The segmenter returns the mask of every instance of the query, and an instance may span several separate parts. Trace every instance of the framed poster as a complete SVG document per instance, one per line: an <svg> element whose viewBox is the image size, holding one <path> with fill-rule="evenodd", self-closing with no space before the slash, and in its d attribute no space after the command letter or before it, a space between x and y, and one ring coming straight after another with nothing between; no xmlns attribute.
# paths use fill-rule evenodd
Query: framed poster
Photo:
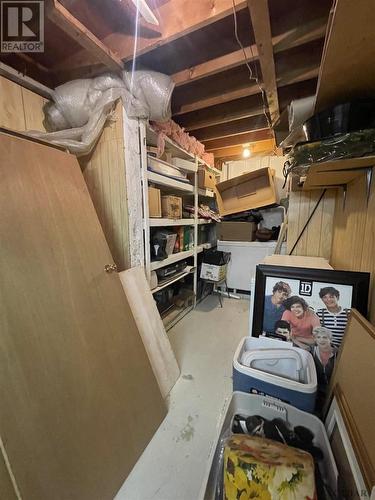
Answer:
<svg viewBox="0 0 375 500"><path fill-rule="evenodd" d="M258 337L262 335L292 342L296 346L310 351L314 359L318 382L318 393L317 408L321 408L343 338L352 306L366 316L370 273L278 266L260 264L256 269L252 336Z"/></svg>

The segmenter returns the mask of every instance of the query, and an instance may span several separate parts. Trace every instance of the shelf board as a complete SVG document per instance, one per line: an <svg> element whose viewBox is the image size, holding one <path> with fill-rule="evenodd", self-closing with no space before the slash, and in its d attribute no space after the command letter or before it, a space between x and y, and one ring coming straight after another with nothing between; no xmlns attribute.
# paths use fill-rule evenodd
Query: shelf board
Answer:
<svg viewBox="0 0 375 500"><path fill-rule="evenodd" d="M191 163L191 165L179 166L173 165L173 164L155 157L148 153L147 157L157 162L159 162L163 165L174 169L182 170L188 172L193 172L193 173L197 172L198 168L195 162L194 163L189 160L189 163Z"/></svg>
<svg viewBox="0 0 375 500"><path fill-rule="evenodd" d="M151 271L159 269L171 264L175 263L179 261L193 256L194 254L194 250L188 250L169 255L167 258L161 261L152 261L150 266L151 270Z"/></svg>
<svg viewBox="0 0 375 500"><path fill-rule="evenodd" d="M375 166L375 156L340 159L324 162L312 164L307 172L306 179L303 186L303 190L320 189L327 187L338 187L349 183L359 176L364 174L367 168Z"/></svg>
<svg viewBox="0 0 375 500"><path fill-rule="evenodd" d="M191 161L195 161L195 156L192 154L186 151L181 147L169 138L165 136L165 150L170 153L174 156L183 159ZM148 125L146 128L146 141L148 146L158 147L158 134Z"/></svg>
<svg viewBox="0 0 375 500"><path fill-rule="evenodd" d="M215 195L214 191L206 188L206 189L199 188L198 191L199 196L208 197L209 197L213 198Z"/></svg>
<svg viewBox="0 0 375 500"><path fill-rule="evenodd" d="M149 218L149 223L150 227L158 227L181 226L194 226L194 218L179 219L157 218ZM198 224L201 225L205 224L209 224L213 222L212 220L202 219L198 219Z"/></svg>
<svg viewBox="0 0 375 500"><path fill-rule="evenodd" d="M148 171L147 173L148 179L150 182L176 190L183 191L189 193L194 193L194 187L190 184L175 180L170 178L163 175Z"/></svg>
<svg viewBox="0 0 375 500"><path fill-rule="evenodd" d="M198 157L198 160L199 164L204 165L206 167L216 175L221 175L221 171L214 167L213 167L206 162L201 158Z"/></svg>
<svg viewBox="0 0 375 500"><path fill-rule="evenodd" d="M161 261L152 261L150 267L151 271L153 271L164 267L177 262L184 259L194 256L194 249L190 250L175 253L170 255L165 259ZM211 243L206 243L197 246L197 253L201 253L204 249L208 249L212 247Z"/></svg>
<svg viewBox="0 0 375 500"><path fill-rule="evenodd" d="M190 305L185 308L182 309L175 307L162 319L164 326L167 331L170 329L187 314L192 310L193 310L194 306Z"/></svg>
<svg viewBox="0 0 375 500"><path fill-rule="evenodd" d="M152 294L153 294L165 288L191 274L193 267L194 266L187 266L186 270L173 278L151 290Z"/></svg>

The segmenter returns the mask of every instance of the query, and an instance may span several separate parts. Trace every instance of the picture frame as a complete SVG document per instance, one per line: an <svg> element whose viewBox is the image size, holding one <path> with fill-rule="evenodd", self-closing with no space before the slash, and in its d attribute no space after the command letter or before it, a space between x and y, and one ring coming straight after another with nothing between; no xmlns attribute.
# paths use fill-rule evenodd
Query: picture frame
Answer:
<svg viewBox="0 0 375 500"><path fill-rule="evenodd" d="M368 481L368 470L364 473L363 466L369 467L368 457L363 457L364 449L363 443L358 443L357 439L353 439L353 436L357 435L355 423L345 402L345 397L338 383L333 390L333 396L325 420L325 426L336 464L338 476L338 490L339 498L354 500L360 500L364 498L375 500L375 487L371 487ZM356 457L361 457L361 461Z"/></svg>
<svg viewBox="0 0 375 500"><path fill-rule="evenodd" d="M304 298L307 303L312 295L308 295L311 290L330 286L345 291L346 295L350 294L350 304L347 302L348 308L355 307L363 316L367 317L368 295L370 277L370 273L307 268L259 264L256 268L253 319L252 336L258 337L264 332L263 322L266 292L268 285L268 281L292 283L300 283L300 292L294 294ZM315 304L317 301L316 292L314 292Z"/></svg>
<svg viewBox="0 0 375 500"><path fill-rule="evenodd" d="M370 274L361 272L339 271L328 269L306 268L261 264L256 267L252 337L264 336L290 342L293 346L308 351L312 356L316 370L317 388L315 410L319 415L325 404L329 386L346 333L349 319L353 308L357 309L363 316L367 315L368 294L370 278Z"/></svg>

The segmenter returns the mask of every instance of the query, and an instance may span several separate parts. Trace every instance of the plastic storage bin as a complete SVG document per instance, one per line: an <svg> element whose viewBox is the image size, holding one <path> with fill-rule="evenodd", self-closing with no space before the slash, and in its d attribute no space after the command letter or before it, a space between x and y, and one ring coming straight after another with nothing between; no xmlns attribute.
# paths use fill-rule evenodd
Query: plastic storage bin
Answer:
<svg viewBox="0 0 375 500"><path fill-rule="evenodd" d="M233 361L233 390L262 395L271 396L290 404L302 410L310 412L314 410L317 391L317 379L314 361L310 353L295 347L290 343L264 337L255 338L245 337L240 343L235 353ZM241 361L246 351L264 350L275 350L286 350L286 355L278 361L272 353L274 361L267 359L261 360L262 351L256 356L255 364L251 367L243 366ZM295 359L291 359L287 351L297 353L301 360L302 365L299 369L298 377L299 381L293 380L296 375L297 364ZM267 358L268 354L264 351L263 353Z"/></svg>
<svg viewBox="0 0 375 500"><path fill-rule="evenodd" d="M234 392L225 412L217 437L210 454L209 463L202 485L199 497L200 500L214 500L215 496L216 482L222 471L218 469L221 447L221 439L226 436L230 435L230 431L234 414L240 414L244 416L258 415L270 420L277 418L281 419L289 423L293 427L301 425L310 429L313 433L315 437L313 443L322 450L324 457L319 466L321 474L325 483L336 493L338 473L334 458L325 429L324 424L316 417L297 409L292 406L282 402L276 401L271 398L256 395L252 395L239 392Z"/></svg>

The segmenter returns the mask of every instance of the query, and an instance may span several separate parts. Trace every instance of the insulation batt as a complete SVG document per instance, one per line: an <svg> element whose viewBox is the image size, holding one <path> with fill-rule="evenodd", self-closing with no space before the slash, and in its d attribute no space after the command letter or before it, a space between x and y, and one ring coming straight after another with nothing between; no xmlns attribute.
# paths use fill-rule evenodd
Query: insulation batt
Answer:
<svg viewBox="0 0 375 500"><path fill-rule="evenodd" d="M196 155L203 159L206 163L213 166L214 164L214 154L205 152L205 146L194 137L189 135L184 129L171 119L165 122L157 121L153 121L151 124L153 128L158 134L158 157L162 156L165 148L165 137L169 137L171 139L187 151L194 155Z"/></svg>

